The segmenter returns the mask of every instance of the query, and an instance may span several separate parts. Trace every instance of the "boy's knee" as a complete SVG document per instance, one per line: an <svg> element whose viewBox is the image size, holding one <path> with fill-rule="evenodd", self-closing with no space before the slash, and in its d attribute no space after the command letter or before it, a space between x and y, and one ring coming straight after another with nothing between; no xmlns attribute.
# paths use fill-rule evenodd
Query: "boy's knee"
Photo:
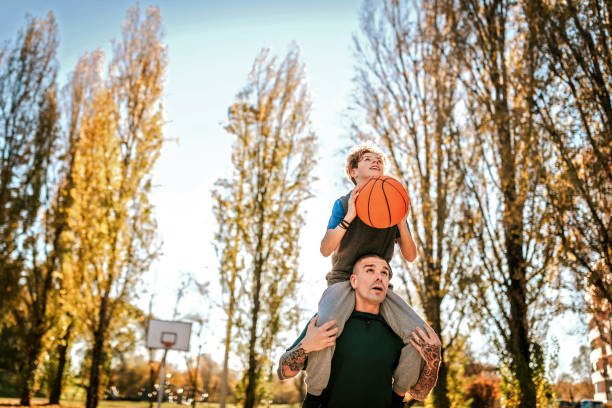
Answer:
<svg viewBox="0 0 612 408"><path fill-rule="evenodd" d="M317 327L331 320L335 320L337 321L347 319L354 308L354 293L348 281L347 281L334 284L328 287L323 294L319 302L318 309Z"/></svg>

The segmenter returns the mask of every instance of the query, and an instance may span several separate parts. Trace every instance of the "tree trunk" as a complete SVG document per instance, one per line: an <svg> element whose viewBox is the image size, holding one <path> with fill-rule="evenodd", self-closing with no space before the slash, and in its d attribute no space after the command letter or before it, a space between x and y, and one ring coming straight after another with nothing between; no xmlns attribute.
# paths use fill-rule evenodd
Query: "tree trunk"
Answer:
<svg viewBox="0 0 612 408"><path fill-rule="evenodd" d="M57 347L58 359L58 363L57 370L50 386L49 401L49 405L59 404L62 391L62 384L65 367L67 359L67 356L70 344L70 337L73 323L70 323L60 345Z"/></svg>
<svg viewBox="0 0 612 408"><path fill-rule="evenodd" d="M441 359L437 382L436 385L432 391L433 405L436 408L450 408L450 401L447 394L447 374L448 368L444 360L444 348L442 343L441 348ZM439 288L427 292L431 295L427 300L425 314L428 321L435 332L442 338L441 307L440 309L441 299L435 294L439 292ZM430 278L430 285L439 286L440 279ZM433 268L431 270L437 270L437 268Z"/></svg>
<svg viewBox="0 0 612 408"><path fill-rule="evenodd" d="M520 408L535 408L537 400L536 388L531 367L531 356L529 334L529 326L527 320L528 313L526 301L527 296L526 279L526 263L522 252L523 218L523 204L517 196L516 165L512 144L511 132L509 128L510 118L504 85L500 84L503 89L501 99L497 101L495 108L497 117L501 119L498 123L499 155L501 159L500 178L505 210L502 221L505 238L505 255L507 263L510 284L508 288L507 296L510 302L510 343L507 348L512 360L512 371L516 376L520 390Z"/></svg>
<svg viewBox="0 0 612 408"><path fill-rule="evenodd" d="M510 346L508 351L512 357L513 371L517 377L520 389L520 408L536 408L537 394L533 376L533 371L530 366L531 358L531 352L528 332L527 311L525 300L526 296L526 291L524 281L524 268L510 268L512 276L509 292L511 314L510 329Z"/></svg>
<svg viewBox="0 0 612 408"><path fill-rule="evenodd" d="M105 298L103 298L100 308L98 326L94 333L94 345L92 351L92 357L89 380L89 385L87 389L86 404L86 408L97 408L99 402L100 372L101 367L104 363L104 346L106 329L105 326L106 305Z"/></svg>
<svg viewBox="0 0 612 408"><path fill-rule="evenodd" d="M23 367L20 371L20 404L22 405L29 406L31 401L32 388L34 383L34 374L37 367L37 361L41 351L41 335L36 335L34 330L32 335L25 338L26 342L25 347L25 360L22 367Z"/></svg>
<svg viewBox="0 0 612 408"><path fill-rule="evenodd" d="M261 265L254 270L255 290L253 296L253 304L251 326L250 331L249 354L249 364L247 374L248 383L245 397L244 408L254 408L256 401L257 366L257 361L255 351L255 345L257 338L257 324L259 315L260 303L261 277Z"/></svg>
<svg viewBox="0 0 612 408"><path fill-rule="evenodd" d="M154 388L155 382L156 373L154 368L153 359L154 353L153 349L149 349L149 384L148 393L152 393ZM148 397L149 404L149 408L153 408L153 399L150 397Z"/></svg>
<svg viewBox="0 0 612 408"><path fill-rule="evenodd" d="M223 370L221 380L220 401L220 408L225 408L226 404L226 400L228 392L228 366L229 354L231 338L231 331L233 323L233 313L234 303L232 299L230 299L228 314L228 318L226 330L225 347L223 366Z"/></svg>

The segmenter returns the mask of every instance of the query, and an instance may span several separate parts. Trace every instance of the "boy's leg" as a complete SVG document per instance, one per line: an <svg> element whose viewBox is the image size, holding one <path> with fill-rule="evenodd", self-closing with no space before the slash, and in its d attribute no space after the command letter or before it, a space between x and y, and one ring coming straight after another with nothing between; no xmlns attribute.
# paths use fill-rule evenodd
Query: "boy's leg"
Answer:
<svg viewBox="0 0 612 408"><path fill-rule="evenodd" d="M355 306L355 300L354 293L349 281L344 281L329 286L323 294L318 306L318 310L317 327L329 321L335 320L339 331L337 336L340 335L346 322L352 313ZM321 350L309 353L306 370L307 376L305 380L307 387L307 393L319 396L327 386L330 375L332 357L336 346L331 346Z"/></svg>
<svg viewBox="0 0 612 408"><path fill-rule="evenodd" d="M400 393L404 393L417 382L424 362L416 349L410 344L409 340L412 332L418 327L422 327L426 325L423 319L398 295L390 290L387 294L385 301L381 305L381 313L383 317L392 330L401 338L404 343L399 362L394 374L394 390Z"/></svg>

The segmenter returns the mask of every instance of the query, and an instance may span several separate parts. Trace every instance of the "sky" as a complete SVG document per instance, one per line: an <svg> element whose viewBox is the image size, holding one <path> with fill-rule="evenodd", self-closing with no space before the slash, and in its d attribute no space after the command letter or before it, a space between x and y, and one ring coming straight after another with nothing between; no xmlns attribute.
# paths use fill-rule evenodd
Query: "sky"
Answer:
<svg viewBox="0 0 612 408"><path fill-rule="evenodd" d="M330 260L322 257L319 247L334 200L348 190L343 179L344 149L350 145L346 115L350 100L353 72L352 35L358 32L359 11L361 4L360 0L262 1L161 0L151 5L159 6L165 29L165 42L168 48L168 65L164 99L167 140L154 172L155 188L152 199L156 207L159 234L163 242L163 255L143 278L143 289L137 304L147 311L150 293L154 292L153 314L160 319L172 319L177 289L183 276L191 272L200 282L209 281L214 302L220 302L219 264L214 251L213 236L218 227L212 212L211 191L215 180L231 175L230 159L232 139L223 129L228 107L245 84L254 58L264 46L282 58L293 40L300 47L312 100L312 123L319 140L316 174L319 179L312 187L316 197L304 203L306 224L301 231L300 273L304 276L298 295L304 310L302 324L315 312L318 298L325 288L324 277L330 266ZM57 21L60 39L58 58L60 64L59 81L63 85L82 54L101 48L110 59L110 40L120 37L120 26L126 11L135 2L119 0L94 1L0 0L0 42L12 39L24 24L26 13L41 18L51 9ZM179 317L198 311L208 313L211 321L203 350L219 361L222 357L223 317L218 308L209 309L205 302L191 294L180 301ZM576 316L553 320L552 334L561 340L560 365L562 369L568 366L580 340L566 333L577 325ZM179 365L184 359L175 352L168 356ZM476 347L485 340L475 337ZM151 4L142 1L139 5L144 8Z"/></svg>

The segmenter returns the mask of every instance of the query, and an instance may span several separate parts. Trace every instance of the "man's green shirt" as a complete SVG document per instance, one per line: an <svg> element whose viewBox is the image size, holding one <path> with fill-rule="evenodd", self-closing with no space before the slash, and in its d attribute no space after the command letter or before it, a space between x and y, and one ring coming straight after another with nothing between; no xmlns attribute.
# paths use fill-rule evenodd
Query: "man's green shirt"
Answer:
<svg viewBox="0 0 612 408"><path fill-rule="evenodd" d="M330 408L357 407L370 408L386 408L391 406L393 372L398 363L403 345L402 339L392 331L381 316L362 312L354 311L346 323L343 332L336 341L336 348L332 359L330 380L322 395L323 407ZM294 348L306 334L306 327L298 339L290 348Z"/></svg>

